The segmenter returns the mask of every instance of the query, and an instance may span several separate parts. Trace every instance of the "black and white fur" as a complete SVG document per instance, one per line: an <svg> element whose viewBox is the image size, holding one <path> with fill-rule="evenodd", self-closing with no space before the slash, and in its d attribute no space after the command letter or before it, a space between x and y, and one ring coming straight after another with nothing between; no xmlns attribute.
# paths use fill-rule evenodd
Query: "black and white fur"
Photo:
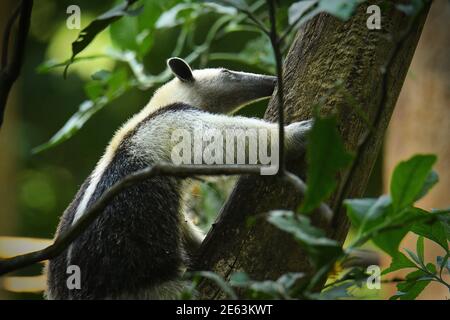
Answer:
<svg viewBox="0 0 450 320"><path fill-rule="evenodd" d="M156 177L127 188L112 200L101 215L59 256L49 261L46 269L48 280L47 299L166 299L177 298L184 285L179 279L189 262L189 257L201 243L203 236L199 231L184 215L183 191L189 181L168 177ZM205 69L192 71L186 62L178 58L171 58L167 63L176 77L158 90L144 109L133 117L118 130L94 170L82 185L75 198L63 214L56 234L64 233L112 185L131 173L160 162L172 162L170 157L172 146L171 131L182 128L192 131L200 125L216 129L235 128L276 128L277 125L259 119L226 116L245 104L271 95L276 82L276 77L218 69ZM288 149L303 144L305 132L311 127L309 122L293 123L286 127L286 142ZM66 283L68 276L67 267L71 265L77 265L81 271L81 289L68 289Z"/></svg>

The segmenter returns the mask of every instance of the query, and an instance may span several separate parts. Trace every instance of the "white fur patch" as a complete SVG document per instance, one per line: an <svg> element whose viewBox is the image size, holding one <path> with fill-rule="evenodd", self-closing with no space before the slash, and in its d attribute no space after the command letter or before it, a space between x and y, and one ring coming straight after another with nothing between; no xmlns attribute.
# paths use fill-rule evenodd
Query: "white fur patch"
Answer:
<svg viewBox="0 0 450 320"><path fill-rule="evenodd" d="M89 201L94 193L101 178L105 170L111 162L117 149L121 142L128 133L136 128L136 126L152 113L160 108L176 102L193 103L194 102L187 89L180 85L181 83L178 79L174 79L157 90L148 104L141 111L126 122L115 134L102 157L97 164L91 176L91 181L82 198L77 208L72 224L76 223L86 210Z"/></svg>
<svg viewBox="0 0 450 320"><path fill-rule="evenodd" d="M110 164L123 138L148 116L159 109L174 103L183 103L201 108L203 103L199 94L200 87L205 86L220 90L222 85L220 75L222 69L203 69L193 71L197 86L189 83L185 83L176 78L159 88L148 103L141 111L126 122L115 134L102 157L97 164L91 176L90 182L84 193L76 210L72 224L76 223L85 213L89 202L95 192L106 169ZM273 127L273 125L260 120L214 114L215 115L202 115L200 120L198 112L194 111L188 115L184 114L168 113L148 126L141 128L132 138L128 151L137 157L145 157L154 163L169 160L171 145L170 133L175 129L182 127L192 130L196 127L199 121L217 129L229 127L244 128ZM238 82L234 87L234 92L238 95L241 88ZM68 260L70 264L71 246L68 251ZM242 72L235 73L243 76L251 74Z"/></svg>

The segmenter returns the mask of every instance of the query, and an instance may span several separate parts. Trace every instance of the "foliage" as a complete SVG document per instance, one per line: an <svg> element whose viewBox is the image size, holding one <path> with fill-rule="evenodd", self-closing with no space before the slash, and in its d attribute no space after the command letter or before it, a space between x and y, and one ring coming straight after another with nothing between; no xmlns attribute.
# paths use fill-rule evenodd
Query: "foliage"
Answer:
<svg viewBox="0 0 450 320"><path fill-rule="evenodd" d="M66 67L65 73L70 64L76 56L78 54L87 47L90 43L96 36L96 35L102 31L112 23L118 19L124 16L131 15L135 15L139 13L142 8L133 10L130 9L131 5L137 1L135 0L127 0L127 1L112 9L106 12L95 19L85 28L81 31L78 37L72 44L72 55Z"/></svg>
<svg viewBox="0 0 450 320"><path fill-rule="evenodd" d="M356 228L358 234L352 246L360 245L370 239L381 249L392 257L391 266L382 272L387 274L397 270L408 268L418 269L407 275L405 281L400 282L397 286L399 292L392 298L413 299L424 289L429 282L436 281L450 288L449 284L443 280L442 275L449 252L448 241L450 237L448 219L448 210L428 212L414 207L414 202L422 198L437 181L437 174L430 169L436 160L434 155L416 155L407 161L401 162L396 168L392 177L390 196L383 196L377 199L359 199L346 201L349 217ZM424 263L424 237L438 244L444 249L446 258L442 258L442 264ZM417 242L417 254L405 249L409 258L398 249L401 241L404 237L410 231L419 235Z"/></svg>
<svg viewBox="0 0 450 320"><path fill-rule="evenodd" d="M142 90L152 89L170 79L170 74L167 69L153 75L145 71L145 62L150 51L155 48L154 38L160 34L169 34L174 31L179 33L177 43L172 47L170 56L184 55L184 59L195 66L205 66L209 60L227 60L231 57L227 52L213 51L218 40L234 36L251 34L251 40L238 57L233 57L234 61L253 66L263 72L272 68L272 61L265 56L252 55L259 49L252 48L251 44L260 46L266 43L259 31L246 22L244 13L236 13L235 9L218 4L204 4L193 1L172 0L163 2L154 0L140 0L138 1L127 1L99 16L80 32L78 39L72 45L72 57L63 62L45 61L38 69L42 74L59 67L68 66L73 63L81 63L88 59L108 58L116 62L116 67L112 70L96 70L93 75L101 71L105 77L100 79L94 76L84 86L87 99L81 103L79 109L48 142L33 149L35 153L49 149L73 137L87 122L94 115L114 101L135 88ZM103 30L108 31L112 41L112 47L100 55L92 56L82 56L82 51ZM200 27L209 30L206 36L193 38L199 33L195 31ZM264 1L258 1L249 6L250 10L260 10ZM202 43L196 44L197 38L201 38ZM206 25L205 21L215 21ZM261 59L266 60L259 65Z"/></svg>
<svg viewBox="0 0 450 320"><path fill-rule="evenodd" d="M291 234L308 254L314 267L312 274L295 274L295 280L286 282L282 281L294 275L286 274L276 281L253 281L244 273L232 274L227 290L238 288L246 288L245 297L286 299L295 298L320 299L334 299L351 298L350 289L354 287L362 287L370 275L359 267L352 267L337 279L328 284L322 293L315 292L316 286L324 282L337 265L342 265L351 258L353 252L370 241L392 257L392 264L382 272L384 276L392 272L403 269L413 269L397 285L398 292L390 299L414 299L433 281L445 286L450 290L450 284L444 280L443 274L450 271L450 250L448 244L450 237L450 210L434 210L429 212L414 207L414 203L425 195L436 181L437 174L431 168L436 159L434 155L417 155L399 164L393 173L391 185L391 195L383 195L378 198L362 199L349 199L345 201L348 216L357 233L351 244L343 250L339 243L326 237L323 231L311 225L308 217L291 211L272 211L267 220L282 230ZM436 243L444 249L444 256L438 256L434 262L425 262L424 243L425 238ZM398 249L401 241L409 231L418 235L416 252L405 249L406 255ZM338 134L335 138L340 139Z"/></svg>
<svg viewBox="0 0 450 320"><path fill-rule="evenodd" d="M65 61L60 62L50 61L43 62L38 69L41 72L48 72L56 68L65 66L64 75L72 63L80 63L89 59L108 58L117 62L115 70L108 70L111 74L109 78L102 82L95 79L85 84L85 93L88 99L82 102L77 111L49 141L33 149L34 154L56 146L72 137L98 112L115 100L134 88L147 90L169 80L170 74L165 70L153 76L145 72L145 59L154 45L155 34L160 31L179 30L179 38L172 50L171 56L179 56L186 52L191 52L184 57L190 64L199 61L199 66L205 66L208 60L229 60L257 66L267 72L274 71L274 60L268 46L268 40L259 27L246 18L248 12L263 26L266 14L264 7L265 0L260 0L250 4L243 0L216 0L212 1L178 0L162 1L152 0L125 0L115 7L100 15L81 31L78 37L72 44L72 56ZM282 1L278 13L277 20L286 31L282 36L289 39L295 27L322 12L326 12L342 19L348 18L362 0L342 1L316 0L312 1ZM235 33L246 34L250 32L256 34L237 56L222 52L214 52L215 41ZM92 56L82 56L83 50L95 39L97 35L105 30L109 32L113 47L100 55ZM209 31L201 44L196 44L192 34L202 20L211 17L216 17L214 23L207 28ZM122 68L122 63L126 63L131 73Z"/></svg>
<svg viewBox="0 0 450 320"><path fill-rule="evenodd" d="M315 208L332 193L336 186L336 176L340 170L350 164L352 157L345 149L336 127L337 121L335 116L323 118L321 118L317 113L313 127L309 136L307 159L308 166L307 181L308 188L300 211L307 213Z"/></svg>

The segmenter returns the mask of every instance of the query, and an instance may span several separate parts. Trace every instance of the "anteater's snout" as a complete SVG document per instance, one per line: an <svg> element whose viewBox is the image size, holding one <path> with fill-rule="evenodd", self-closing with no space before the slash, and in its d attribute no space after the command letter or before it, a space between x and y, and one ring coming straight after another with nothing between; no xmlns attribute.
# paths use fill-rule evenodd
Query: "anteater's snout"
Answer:
<svg viewBox="0 0 450 320"><path fill-rule="evenodd" d="M267 90L267 94L268 96L272 95L273 92L277 84L277 77L273 76L266 76L265 82L266 84Z"/></svg>
<svg viewBox="0 0 450 320"><path fill-rule="evenodd" d="M274 89L276 87L278 83L278 78L277 77L273 77L272 81Z"/></svg>
<svg viewBox="0 0 450 320"><path fill-rule="evenodd" d="M252 75L245 80L248 80L248 91L253 98L257 99L265 97L269 97L272 95L277 84L277 77L273 76L265 75Z"/></svg>
<svg viewBox="0 0 450 320"><path fill-rule="evenodd" d="M267 80L267 82L269 82L274 88L276 85L278 80L276 76L266 76Z"/></svg>

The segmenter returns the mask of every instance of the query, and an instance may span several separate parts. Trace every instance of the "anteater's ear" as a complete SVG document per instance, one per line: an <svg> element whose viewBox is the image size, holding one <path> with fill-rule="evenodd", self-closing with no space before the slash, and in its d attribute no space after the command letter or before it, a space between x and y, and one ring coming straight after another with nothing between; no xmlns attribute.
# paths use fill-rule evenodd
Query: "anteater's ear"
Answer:
<svg viewBox="0 0 450 320"><path fill-rule="evenodd" d="M185 82L190 82L194 81L194 79L192 71L190 67L187 62L182 59L177 57L174 57L167 60L167 64L171 70L174 75L182 81Z"/></svg>

